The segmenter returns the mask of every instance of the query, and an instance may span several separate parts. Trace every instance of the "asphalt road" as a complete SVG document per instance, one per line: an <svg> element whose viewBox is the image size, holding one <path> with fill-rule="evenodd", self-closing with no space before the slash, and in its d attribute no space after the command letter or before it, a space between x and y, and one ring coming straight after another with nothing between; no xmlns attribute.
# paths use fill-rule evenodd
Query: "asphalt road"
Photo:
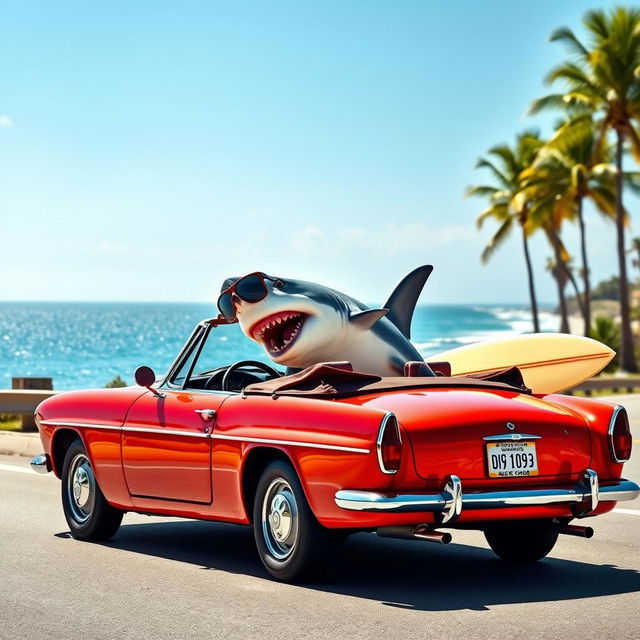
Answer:
<svg viewBox="0 0 640 640"><path fill-rule="evenodd" d="M640 638L640 501L620 504L620 509L587 522L597 531L591 540L562 536L549 558L527 568L511 568L496 559L478 532L454 532L454 543L446 547L430 543L384 540L370 534L352 535L321 582L292 586L270 581L257 558L250 529L237 526L127 514L118 535L108 544L83 543L70 538L59 501L59 480L30 472L26 458L0 456L0 637L56 640L206 638L324 638L528 638ZM627 477L640 480L640 398L625 399L631 415L636 451L624 470Z"/></svg>

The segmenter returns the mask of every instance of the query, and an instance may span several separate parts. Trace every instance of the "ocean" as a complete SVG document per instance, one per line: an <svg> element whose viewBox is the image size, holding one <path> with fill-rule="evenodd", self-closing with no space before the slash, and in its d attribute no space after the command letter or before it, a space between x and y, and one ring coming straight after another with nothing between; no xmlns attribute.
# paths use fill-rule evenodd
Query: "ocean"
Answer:
<svg viewBox="0 0 640 640"><path fill-rule="evenodd" d="M199 320L217 315L213 305L201 303L68 303L46 302L0 302L0 388L11 388L11 377L52 377L54 389L64 390L102 387L118 374L131 385L135 369L142 364L152 367L158 375L165 372ZM525 306L473 305L442 305L417 306L412 325L412 340L420 353L426 356L491 337L507 336L531 331L530 314ZM215 338L219 344L219 365L228 364L241 359L259 359L269 362L266 355L258 345L244 336L235 325L216 329ZM549 308L541 313L542 331L557 331L558 319Z"/></svg>

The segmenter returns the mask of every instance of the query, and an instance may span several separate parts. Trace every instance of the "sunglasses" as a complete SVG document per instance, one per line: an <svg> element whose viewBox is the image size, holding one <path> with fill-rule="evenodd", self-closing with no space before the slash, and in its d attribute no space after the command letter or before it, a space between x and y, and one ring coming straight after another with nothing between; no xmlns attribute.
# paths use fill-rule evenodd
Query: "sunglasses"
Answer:
<svg viewBox="0 0 640 640"><path fill-rule="evenodd" d="M233 299L234 295L241 299L243 302L254 303L261 301L268 296L268 290L265 279L273 280L260 272L256 272L247 275L241 278L221 293L218 299L217 304L219 311L228 322L235 322L237 318L236 308ZM277 284L281 281L273 281Z"/></svg>

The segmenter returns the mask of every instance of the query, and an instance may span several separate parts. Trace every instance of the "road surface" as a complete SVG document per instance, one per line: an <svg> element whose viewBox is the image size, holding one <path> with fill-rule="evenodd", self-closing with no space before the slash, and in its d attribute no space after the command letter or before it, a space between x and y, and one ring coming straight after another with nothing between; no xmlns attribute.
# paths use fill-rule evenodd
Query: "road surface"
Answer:
<svg viewBox="0 0 640 640"><path fill-rule="evenodd" d="M27 458L0 456L0 639L56 640L230 638L312 639L381 638L557 638L640 639L640 501L622 503L616 511L588 522L597 532L592 540L562 536L551 555L540 563L524 568L509 567L496 559L479 532L453 531L454 543L444 546L423 542L384 540L370 534L352 535L322 581L292 586L271 581L257 559L249 527L126 514L118 535L108 544L82 543L71 538L60 507L58 479L30 472ZM640 398L625 398L631 416L636 451L624 470L627 477L640 480Z"/></svg>

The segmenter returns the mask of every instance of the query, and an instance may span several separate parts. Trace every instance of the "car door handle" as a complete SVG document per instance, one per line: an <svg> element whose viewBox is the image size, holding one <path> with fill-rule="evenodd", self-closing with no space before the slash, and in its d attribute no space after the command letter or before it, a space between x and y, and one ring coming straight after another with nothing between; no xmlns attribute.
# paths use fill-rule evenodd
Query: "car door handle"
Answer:
<svg viewBox="0 0 640 640"><path fill-rule="evenodd" d="M212 409L198 409L194 411L199 414L200 414L201 418L206 421L210 421L214 419L216 415L216 410Z"/></svg>

